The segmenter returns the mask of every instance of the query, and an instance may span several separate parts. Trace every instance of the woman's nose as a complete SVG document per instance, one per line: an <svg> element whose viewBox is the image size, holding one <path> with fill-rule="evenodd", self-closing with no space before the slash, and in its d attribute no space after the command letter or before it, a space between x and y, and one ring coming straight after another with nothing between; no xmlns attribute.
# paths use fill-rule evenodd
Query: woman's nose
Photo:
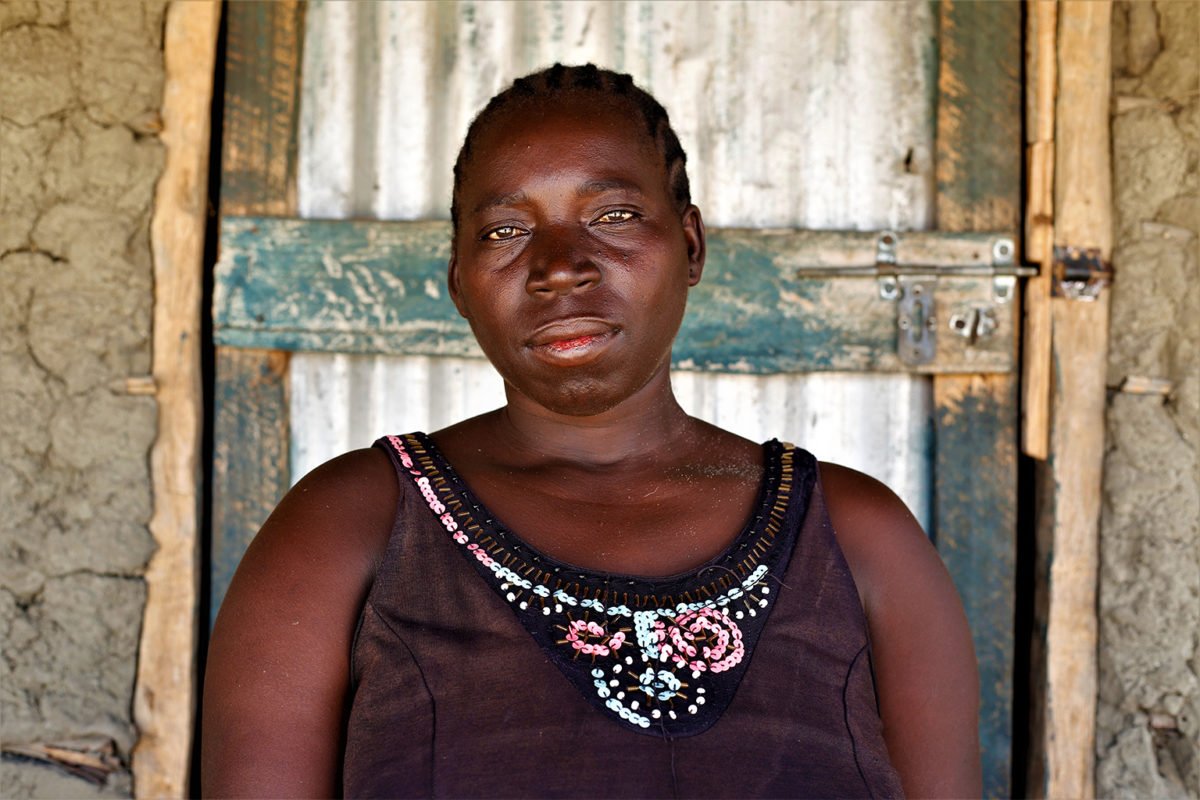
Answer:
<svg viewBox="0 0 1200 800"><path fill-rule="evenodd" d="M583 235L575 232L546 230L535 233L534 250L526 285L528 293L535 296L567 295L573 292L587 290L601 281L601 274L591 255L580 240Z"/></svg>

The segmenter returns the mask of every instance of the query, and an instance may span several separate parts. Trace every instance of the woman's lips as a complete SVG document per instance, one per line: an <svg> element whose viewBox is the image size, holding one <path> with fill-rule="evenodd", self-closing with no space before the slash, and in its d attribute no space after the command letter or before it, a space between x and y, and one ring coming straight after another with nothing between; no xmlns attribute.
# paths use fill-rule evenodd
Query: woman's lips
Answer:
<svg viewBox="0 0 1200 800"><path fill-rule="evenodd" d="M604 350L614 337L617 331L616 327L609 323L591 319L587 320L576 319L549 324L540 328L528 344L533 352L548 361L558 364L577 364L590 360Z"/></svg>
<svg viewBox="0 0 1200 800"><path fill-rule="evenodd" d="M566 351L588 345L598 337L594 335L586 335L575 338L562 340L552 342L546 345L549 349L560 352Z"/></svg>

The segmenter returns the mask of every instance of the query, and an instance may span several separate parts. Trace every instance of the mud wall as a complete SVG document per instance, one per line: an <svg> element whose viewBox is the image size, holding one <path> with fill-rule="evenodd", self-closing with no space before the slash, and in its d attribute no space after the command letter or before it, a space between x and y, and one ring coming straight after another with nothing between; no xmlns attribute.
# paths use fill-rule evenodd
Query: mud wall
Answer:
<svg viewBox="0 0 1200 800"><path fill-rule="evenodd" d="M130 708L145 590L140 575L154 545L145 526L150 514L148 452L155 430L155 403L136 379L149 373L153 292L148 229L153 189L164 156L156 135L162 90L163 0L5 0L0 3L0 506L0 743L0 797L128 795L128 757L135 740ZM74 748L90 766L91 782L45 761L46 745Z"/></svg>
<svg viewBox="0 0 1200 800"><path fill-rule="evenodd" d="M1097 793L1102 797L1200 797L1200 493L1200 50L1200 2L1119 2L1114 9L1114 115L1112 119L1116 234L1109 372L1110 396L1101 537L1100 644Z"/></svg>

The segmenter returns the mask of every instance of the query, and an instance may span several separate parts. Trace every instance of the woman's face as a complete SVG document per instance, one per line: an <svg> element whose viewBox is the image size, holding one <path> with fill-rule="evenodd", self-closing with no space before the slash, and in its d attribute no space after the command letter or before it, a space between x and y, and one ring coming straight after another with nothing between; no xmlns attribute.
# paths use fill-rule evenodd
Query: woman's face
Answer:
<svg viewBox="0 0 1200 800"><path fill-rule="evenodd" d="M587 97L557 103L546 111L511 110L498 118L478 136L460 186L460 217L450 267L450 292L459 311L469 322L486 355L513 390L551 411L575 416L599 414L628 399L669 368L671 344L682 320L688 288L699 280L704 260L704 228L694 205L680 213L670 195L665 166L638 113L631 108Z"/></svg>

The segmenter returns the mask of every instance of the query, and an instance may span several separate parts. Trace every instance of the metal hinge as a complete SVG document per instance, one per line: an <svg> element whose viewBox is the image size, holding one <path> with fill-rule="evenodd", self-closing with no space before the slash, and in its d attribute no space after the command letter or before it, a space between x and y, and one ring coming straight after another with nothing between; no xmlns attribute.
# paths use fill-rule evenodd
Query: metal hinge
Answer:
<svg viewBox="0 0 1200 800"><path fill-rule="evenodd" d="M1086 248L1055 246L1053 251L1052 288L1054 296L1086 301L1096 300L1102 289L1111 284L1112 272L1111 265L1103 261L1100 250L1096 248Z"/></svg>

